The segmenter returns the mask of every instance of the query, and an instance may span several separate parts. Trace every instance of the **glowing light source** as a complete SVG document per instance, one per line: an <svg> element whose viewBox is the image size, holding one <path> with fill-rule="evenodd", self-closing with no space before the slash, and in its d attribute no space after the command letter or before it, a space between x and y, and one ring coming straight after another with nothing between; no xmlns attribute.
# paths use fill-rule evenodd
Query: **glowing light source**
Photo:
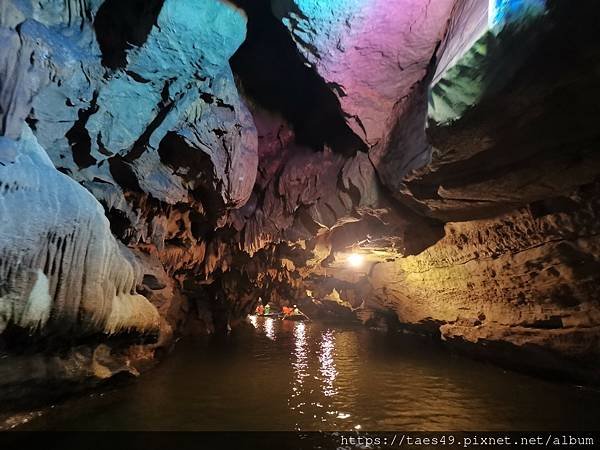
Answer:
<svg viewBox="0 0 600 450"><path fill-rule="evenodd" d="M364 261L364 259L363 255L356 253L352 253L348 256L347 260L348 264L352 267L356 268L361 267Z"/></svg>

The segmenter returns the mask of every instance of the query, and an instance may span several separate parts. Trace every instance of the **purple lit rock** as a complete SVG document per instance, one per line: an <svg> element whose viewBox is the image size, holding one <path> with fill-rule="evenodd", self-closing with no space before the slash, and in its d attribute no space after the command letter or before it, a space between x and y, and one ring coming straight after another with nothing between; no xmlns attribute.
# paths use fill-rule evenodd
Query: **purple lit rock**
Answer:
<svg viewBox="0 0 600 450"><path fill-rule="evenodd" d="M428 65L438 44L443 38L454 2L449 0L430 2L419 0L338 0L325 2L316 0L296 0L292 1L272 0L272 9L288 28L301 53L337 95L349 126L366 143L371 146L377 143L387 130L386 124L395 104L409 93L415 84L425 77Z"/></svg>

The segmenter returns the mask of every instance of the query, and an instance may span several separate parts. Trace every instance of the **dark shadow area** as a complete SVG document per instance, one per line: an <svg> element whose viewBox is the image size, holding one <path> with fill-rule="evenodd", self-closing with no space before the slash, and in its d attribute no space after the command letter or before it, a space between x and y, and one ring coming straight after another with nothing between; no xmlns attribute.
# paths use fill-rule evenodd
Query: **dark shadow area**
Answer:
<svg viewBox="0 0 600 450"><path fill-rule="evenodd" d="M307 66L285 26L272 14L269 1L257 0L234 0L236 4L244 9L248 16L248 28L246 40L230 60L233 71L241 82L244 92L253 100L267 110L278 112L294 127L298 143L320 150L326 144L335 152L347 155L353 155L358 151L366 151L366 146L345 122L338 99L325 82L313 69Z"/></svg>
<svg viewBox="0 0 600 450"><path fill-rule="evenodd" d="M413 196L421 200L439 200L438 190L440 186L465 192L473 185L514 173L561 171L565 168L599 164L597 148L600 137L598 129L600 93L600 76L596 68L600 55L600 38L595 30L600 16L600 10L595 2L588 0L579 1L576 7L568 0L549 0L547 14L528 22L507 25L497 36L489 36L486 52L476 66L467 69L481 71L483 94L480 102L470 108L458 119L442 126L431 120L427 131L430 143L444 155L452 155L453 159L407 184ZM533 196L525 191L520 198L510 201L491 201L476 207L467 204L469 195L465 193L464 209L449 207L447 211L436 210L436 217L451 221L459 221L493 217L529 203ZM463 75L455 83L466 83L471 76L465 66ZM551 210L570 207L555 199ZM453 153L466 150L470 152L468 157L456 157ZM537 214L544 214L537 204L534 208ZM483 135L487 141L486 147L480 144ZM568 177L569 173L562 174L558 177ZM520 59L514 57L520 51Z"/></svg>
<svg viewBox="0 0 600 450"><path fill-rule="evenodd" d="M33 332L10 322L0 337L0 356L5 355L31 356L40 355L65 355L74 348L78 346L93 346L103 343L111 344L116 348L120 347L126 348L130 345L143 345L157 342L158 334L152 332L148 333L140 333L133 331L125 331L112 335L107 335L103 333L92 331L83 325L73 325L71 334L65 334L64 324L54 322L43 332L37 331Z"/></svg>
<svg viewBox="0 0 600 450"><path fill-rule="evenodd" d="M124 190L132 192L142 193L144 192L140 186L137 178L130 164L124 158L119 155L116 155L108 160L110 172L113 178Z"/></svg>
<svg viewBox="0 0 600 450"><path fill-rule="evenodd" d="M444 187L456 187L487 180L502 171L506 173L527 166L534 166L545 160L566 160L574 163L588 158L589 148L594 147L600 136L597 125L599 114L600 88L598 71L594 69L600 55L600 38L594 27L600 18L600 9L593 1L583 0L575 7L566 0L548 1L548 13L542 20L525 27L508 27L499 34L495 46L481 70L493 72L497 78L503 73L497 70L499 61L506 61L511 52L523 45L527 35L536 35L535 39L530 39L533 48L529 57L499 91L490 86L480 103L469 110L458 120L443 127L431 122L428 130L431 142L437 148L445 150L451 145L456 146L460 138L471 138L472 130L485 129L492 138L494 145L470 158L443 167L427 178L428 183L444 183ZM429 193L434 195L438 188L430 186L415 187L416 196L424 197Z"/></svg>
<svg viewBox="0 0 600 450"><path fill-rule="evenodd" d="M113 387L132 380L133 376L130 372L123 371L105 380L90 378L73 378L56 376L60 371L61 364L67 365L66 360L76 360L81 364L91 364L95 359L94 352L101 345L108 345L115 355L133 345L146 345L156 343L159 335L153 333L145 334L125 332L109 337L103 333L93 333L80 329L74 334L67 335L56 332L32 333L14 324L10 324L0 338L0 368L2 372L26 373L28 368L47 366L50 372L54 371L55 376L46 378L33 370L26 381L17 383L2 379L0 393L0 423L3 414L18 413L24 410L42 410L67 400L80 398L84 394L95 390Z"/></svg>
<svg viewBox="0 0 600 450"><path fill-rule="evenodd" d="M102 64L111 69L122 68L126 66L126 51L134 46L140 46L146 41L147 37L156 21L162 7L164 0L106 0L99 9L94 22L95 31L102 55Z"/></svg>
<svg viewBox="0 0 600 450"><path fill-rule="evenodd" d="M177 173L179 169L183 169L181 177L187 181L194 184L192 194L196 200L202 204L204 212L203 221L199 215L193 215L191 219L195 222L193 232L199 236L203 233L210 237L219 218L223 213L225 205L219 192L221 182L216 178L214 166L209 156L199 149L190 147L182 137L174 132L170 132L161 140L158 151L161 162L172 169Z"/></svg>
<svg viewBox="0 0 600 450"><path fill-rule="evenodd" d="M96 160L91 154L91 139L88 131L85 126L91 115L95 114L98 110L97 100L98 96L98 92L96 90L90 103L90 107L86 109L80 109L78 112L78 119L70 130L65 135L71 148L74 161L80 169L86 168L96 164Z"/></svg>

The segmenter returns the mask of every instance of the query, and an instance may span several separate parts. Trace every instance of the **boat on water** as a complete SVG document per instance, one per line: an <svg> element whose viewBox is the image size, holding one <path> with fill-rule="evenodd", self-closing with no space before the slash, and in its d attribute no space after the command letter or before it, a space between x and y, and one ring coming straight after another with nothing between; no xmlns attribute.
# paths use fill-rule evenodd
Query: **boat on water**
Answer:
<svg viewBox="0 0 600 450"><path fill-rule="evenodd" d="M275 312L266 314L265 313L261 314L256 314L257 317L278 317L282 315L282 313L278 312Z"/></svg>
<svg viewBox="0 0 600 450"><path fill-rule="evenodd" d="M276 318L281 318L282 320L295 321L308 321L311 319L301 311L294 305L294 308L290 308L284 306L282 311L271 311L269 307L268 311L270 312L265 312L266 309L260 303L256 310L254 315L255 317Z"/></svg>
<svg viewBox="0 0 600 450"><path fill-rule="evenodd" d="M307 321L311 320L308 317L301 313L302 314L296 314L286 315L282 313L278 312L274 313L264 314L254 314L255 317L272 318L279 318L283 320L296 321Z"/></svg>
<svg viewBox="0 0 600 450"><path fill-rule="evenodd" d="M301 313L302 314L296 314L284 315L282 318L282 320L296 321L306 321L310 320L307 316Z"/></svg>

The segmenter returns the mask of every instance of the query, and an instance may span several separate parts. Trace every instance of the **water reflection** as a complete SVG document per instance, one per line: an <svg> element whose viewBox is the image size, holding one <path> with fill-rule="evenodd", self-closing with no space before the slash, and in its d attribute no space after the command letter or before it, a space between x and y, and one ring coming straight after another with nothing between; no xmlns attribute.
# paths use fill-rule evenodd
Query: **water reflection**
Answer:
<svg viewBox="0 0 600 450"><path fill-rule="evenodd" d="M358 424L352 424L356 418L352 414L357 409L357 405L359 401L359 386L361 382L360 369L362 364L359 352L361 345L355 334L343 331L337 331L335 334L335 345L336 369L340 375L337 376L336 389L339 393L336 399L335 406L332 410L335 425L344 429Z"/></svg>
<svg viewBox="0 0 600 450"><path fill-rule="evenodd" d="M474 423L487 429L497 429L500 422L517 428L520 423L511 419L511 414L522 415L499 403L497 398L489 398L490 383L479 377L466 376L460 363L443 355L426 355L417 342L405 341L400 348L395 348L389 337L353 329L332 329L314 322L296 322L252 316L248 319L254 328L260 344L253 349L253 364L260 362L257 389L260 407L269 418L267 426L260 422L259 426L273 427L276 422L286 429L305 430L329 430L392 429L400 424L410 430L442 430L454 427L470 429ZM270 408L278 408L277 412L269 416ZM474 409L478 411L476 422L473 417ZM255 402L249 405L250 409L258 407ZM237 375L244 368L233 371ZM263 417L260 413L252 417Z"/></svg>
<svg viewBox="0 0 600 450"><path fill-rule="evenodd" d="M304 383L304 378L308 376L307 344L306 339L306 325L301 322L296 322L294 329L294 337L295 341L294 352L295 359L292 364L295 377L293 389L297 396Z"/></svg>
<svg viewBox="0 0 600 450"><path fill-rule="evenodd" d="M254 315L249 315L248 318L250 322L254 327L256 329L258 329L258 317Z"/></svg>
<svg viewBox="0 0 600 450"><path fill-rule="evenodd" d="M252 325L255 329L260 330L261 328L264 330L265 334L269 339L274 340L276 339L275 324L275 320L272 318L265 318L259 321L259 316L253 315L249 315L248 320Z"/></svg>
<svg viewBox="0 0 600 450"><path fill-rule="evenodd" d="M272 318L266 318L264 323L264 327L265 333L268 338L272 340L275 340L274 319Z"/></svg>
<svg viewBox="0 0 600 450"><path fill-rule="evenodd" d="M335 364L334 356L335 342L335 338L332 330L326 330L322 335L320 347L320 353L319 357L320 365L320 372L323 378L323 383L322 387L323 393L326 397L333 397L337 392L334 383L338 374Z"/></svg>
<svg viewBox="0 0 600 450"><path fill-rule="evenodd" d="M292 367L294 374L291 397L288 401L289 406L291 410L296 410L300 414L305 414L304 408L307 403L300 401L305 397L304 386L304 379L309 375L308 370L308 353L306 335L306 325L302 322L296 322L294 325L294 345ZM300 431L300 425L297 421L294 428Z"/></svg>
<svg viewBox="0 0 600 450"><path fill-rule="evenodd" d="M150 430L204 431L227 430L266 431L310 430L351 431L358 429L423 431L464 430L597 429L600 412L600 394L547 383L460 358L405 336L383 335L359 328L332 328L316 322L298 323L274 319L271 323L275 341L266 336L266 317L248 317L249 326L236 328L225 342L183 340L162 364L135 383L98 401L86 398L77 410L70 406L61 414L49 414L46 422L31 426L47 430Z"/></svg>

